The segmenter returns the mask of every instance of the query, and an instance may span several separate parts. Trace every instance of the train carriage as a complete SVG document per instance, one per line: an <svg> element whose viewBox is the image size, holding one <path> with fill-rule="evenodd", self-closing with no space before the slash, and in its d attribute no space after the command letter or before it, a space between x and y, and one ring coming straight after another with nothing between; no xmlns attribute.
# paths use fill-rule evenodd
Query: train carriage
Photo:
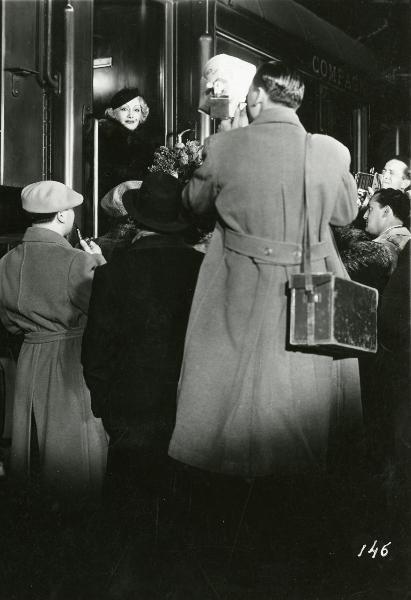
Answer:
<svg viewBox="0 0 411 600"><path fill-rule="evenodd" d="M201 141L215 130L215 122L198 112L200 76L204 65L212 55L224 53L257 65L266 60L291 59L304 74L307 84L306 98L300 116L307 130L331 134L351 150L353 172L365 170L380 159L369 143L381 111L381 94L376 92L383 84L385 102L391 109L389 153L407 152L409 140L400 128L402 106L386 80L382 81L375 59L363 45L293 0L262 2L245 0L1 0L1 97L0 182L1 187L0 224L3 245L11 242L24 228L24 216L18 208L19 190L28 182L43 179L59 180L84 193L87 200L76 218L88 233L98 234L98 178L92 175L97 172L98 144L88 144L94 120L102 117L109 98L120 88L138 86L148 98L151 111L148 126L151 143L172 145L180 132L188 130L187 137Z"/></svg>

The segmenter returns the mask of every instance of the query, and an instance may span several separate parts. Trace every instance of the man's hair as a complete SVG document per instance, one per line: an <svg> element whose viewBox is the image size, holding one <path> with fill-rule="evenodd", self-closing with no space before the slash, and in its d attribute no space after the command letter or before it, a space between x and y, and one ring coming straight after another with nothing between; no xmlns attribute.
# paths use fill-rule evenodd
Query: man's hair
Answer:
<svg viewBox="0 0 411 600"><path fill-rule="evenodd" d="M46 213L33 213L27 212L28 215L32 223L35 224L49 223L53 221L57 213L58 212Z"/></svg>
<svg viewBox="0 0 411 600"><path fill-rule="evenodd" d="M374 195L373 198L381 207L389 206L392 210L394 216L401 220L404 225L408 227L410 219L411 201L408 195L400 190L390 188L378 190Z"/></svg>
<svg viewBox="0 0 411 600"><path fill-rule="evenodd" d="M260 87L264 89L272 102L281 104L294 109L298 109L302 102L305 88L302 78L298 71L285 63L281 61L271 61L261 65L258 69L252 81L254 87Z"/></svg>

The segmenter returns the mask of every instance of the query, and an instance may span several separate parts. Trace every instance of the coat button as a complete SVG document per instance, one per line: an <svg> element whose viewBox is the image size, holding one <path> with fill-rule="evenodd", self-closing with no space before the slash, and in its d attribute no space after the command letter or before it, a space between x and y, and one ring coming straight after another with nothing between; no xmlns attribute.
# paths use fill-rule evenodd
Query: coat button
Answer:
<svg viewBox="0 0 411 600"><path fill-rule="evenodd" d="M273 252L272 248L268 247L267 246L264 250L264 254L267 256L269 256L273 254Z"/></svg>

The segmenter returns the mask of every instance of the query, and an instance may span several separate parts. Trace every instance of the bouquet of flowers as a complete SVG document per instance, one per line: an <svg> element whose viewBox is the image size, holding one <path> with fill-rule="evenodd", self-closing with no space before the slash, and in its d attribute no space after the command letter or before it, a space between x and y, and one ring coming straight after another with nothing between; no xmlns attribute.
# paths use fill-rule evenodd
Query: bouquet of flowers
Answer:
<svg viewBox="0 0 411 600"><path fill-rule="evenodd" d="M188 182L192 176L194 171L202 164L202 150L203 146L196 140L192 140L188 141L184 144L181 139L181 133L178 137L178 141L173 148L161 146L155 151L153 164L147 169L151 172L167 173L176 177L184 184ZM205 253L211 240L212 232L202 230L201 228L193 227L188 237L192 235L192 240L188 242L194 245L195 248Z"/></svg>
<svg viewBox="0 0 411 600"><path fill-rule="evenodd" d="M149 168L149 172L159 172L168 173L177 177L185 184L190 179L193 173L202 163L201 153L202 149L202 145L196 140L189 140L185 144L180 141L172 148L161 146L155 151L153 164Z"/></svg>

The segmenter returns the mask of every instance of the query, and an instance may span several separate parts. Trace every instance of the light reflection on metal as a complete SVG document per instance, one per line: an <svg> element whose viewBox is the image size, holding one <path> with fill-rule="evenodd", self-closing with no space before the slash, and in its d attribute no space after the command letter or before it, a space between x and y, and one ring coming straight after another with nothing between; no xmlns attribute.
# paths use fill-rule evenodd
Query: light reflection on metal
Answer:
<svg viewBox="0 0 411 600"><path fill-rule="evenodd" d="M99 188L99 179L98 175L99 163L98 157L99 151L99 140L98 119L94 119L93 122L93 209L92 213L93 215L93 237L96 238L98 237L98 216L99 198L98 194Z"/></svg>
<svg viewBox="0 0 411 600"><path fill-rule="evenodd" d="M112 57L107 57L103 58L95 58L93 61L93 69L112 67Z"/></svg>
<svg viewBox="0 0 411 600"><path fill-rule="evenodd" d="M353 148L352 165L354 173L367 171L368 155L368 124L369 118L367 105L353 109Z"/></svg>
<svg viewBox="0 0 411 600"><path fill-rule="evenodd" d="M198 77L200 82L203 71L205 65L214 54L214 39L209 33L209 0L206 0L205 7L205 33L201 35L198 41L199 47L199 70ZM210 117L204 113L200 113L199 140L203 144L205 139L210 136L211 130L211 126Z"/></svg>
<svg viewBox="0 0 411 600"><path fill-rule="evenodd" d="M147 5L146 0L142 0L141 2L140 11L140 16L143 22L147 17Z"/></svg>
<svg viewBox="0 0 411 600"><path fill-rule="evenodd" d="M1 62L0 81L1 100L0 105L0 185L3 185L4 181L4 145L5 131L4 124L5 126L4 111L4 101L5 79L4 75L5 71L4 69L5 53L5 22L6 18L5 11L5 2L0 2L1 20L0 19L1 26L1 53L0 58Z"/></svg>
<svg viewBox="0 0 411 600"><path fill-rule="evenodd" d="M52 61L52 4L53 0L47 0L47 27L46 46L45 50L46 54L46 67L44 75L44 79L49 86L53 88L54 92L57 94L61 94L61 75L58 73L52 75L51 71L52 71L51 65Z"/></svg>
<svg viewBox="0 0 411 600"><path fill-rule="evenodd" d="M174 129L174 90L177 85L174 75L174 56L175 44L174 21L174 12L175 8L173 2L167 1L164 4L165 18L165 29L164 33L165 37L164 52L163 58L160 70L160 88L163 94L162 101L164 109L164 141L165 145L169 145L173 146L173 136L171 133Z"/></svg>
<svg viewBox="0 0 411 600"><path fill-rule="evenodd" d="M74 19L74 9L69 0L68 0L64 9L65 56L64 63L64 112L65 116L64 139L64 182L68 187L73 187L74 165L74 45L75 24Z"/></svg>
<svg viewBox="0 0 411 600"><path fill-rule="evenodd" d="M233 43L254 53L269 60L280 60L271 54L265 52L245 42L244 42L237 38L225 33L221 31L217 31L216 34L217 39L220 38L228 41Z"/></svg>
<svg viewBox="0 0 411 600"><path fill-rule="evenodd" d="M398 126L396 126L395 131L395 155L399 155L400 153L400 127Z"/></svg>
<svg viewBox="0 0 411 600"><path fill-rule="evenodd" d="M198 43L199 43L199 70L198 77L200 81L200 79L204 68L209 59L213 56L214 52L214 45L213 38L208 33L200 36ZM202 145L205 139L210 136L210 116L200 112L200 125L199 140Z"/></svg>
<svg viewBox="0 0 411 600"><path fill-rule="evenodd" d="M206 0L206 19L205 30L205 34L209 34L209 0Z"/></svg>
<svg viewBox="0 0 411 600"><path fill-rule="evenodd" d="M362 171L361 158L361 108L357 108L353 110L354 130L354 144L353 167L355 173Z"/></svg>

